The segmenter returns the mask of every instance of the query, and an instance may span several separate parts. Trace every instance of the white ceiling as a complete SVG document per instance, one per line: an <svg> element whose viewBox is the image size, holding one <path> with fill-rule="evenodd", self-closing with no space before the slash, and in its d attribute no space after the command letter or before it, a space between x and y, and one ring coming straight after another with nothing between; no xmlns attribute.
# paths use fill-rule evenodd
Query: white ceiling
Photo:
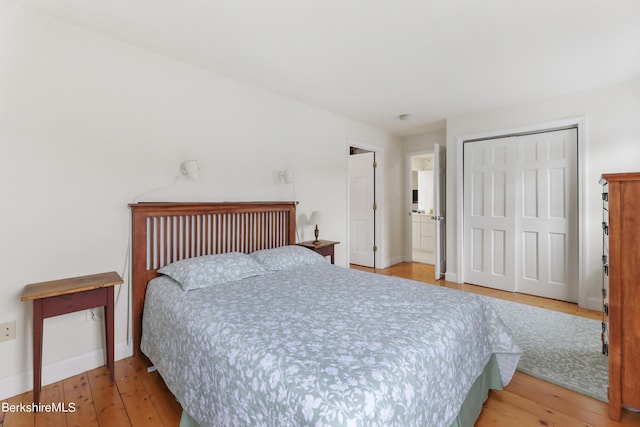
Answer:
<svg viewBox="0 0 640 427"><path fill-rule="evenodd" d="M402 135L409 135L442 127L447 117L601 86L640 74L640 0L239 0L14 0L14 2L61 19L276 93ZM396 117L404 112L412 115L409 120L401 121Z"/></svg>

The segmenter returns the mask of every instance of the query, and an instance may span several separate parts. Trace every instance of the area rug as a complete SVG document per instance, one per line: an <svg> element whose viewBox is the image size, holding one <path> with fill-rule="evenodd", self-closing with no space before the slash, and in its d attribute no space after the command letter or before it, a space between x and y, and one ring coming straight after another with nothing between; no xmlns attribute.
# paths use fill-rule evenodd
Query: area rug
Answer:
<svg viewBox="0 0 640 427"><path fill-rule="evenodd" d="M608 371L608 358L601 353L601 335L602 327L600 321L558 312L528 305L487 297L482 297L487 299L506 325L511 330L515 340L524 351L518 366L519 371L603 401L607 403Z"/></svg>

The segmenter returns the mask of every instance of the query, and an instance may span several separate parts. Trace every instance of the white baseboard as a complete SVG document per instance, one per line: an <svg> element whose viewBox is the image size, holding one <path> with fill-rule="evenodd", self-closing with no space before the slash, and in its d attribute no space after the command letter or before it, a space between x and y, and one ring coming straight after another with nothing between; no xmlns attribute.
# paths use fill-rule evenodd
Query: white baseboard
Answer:
<svg viewBox="0 0 640 427"><path fill-rule="evenodd" d="M434 256L433 252L429 253L428 252L414 251L412 255L412 260L415 262L429 264L434 264Z"/></svg>
<svg viewBox="0 0 640 427"><path fill-rule="evenodd" d="M447 271L445 274L445 280L451 282L455 283L459 283L457 278L457 274L452 272Z"/></svg>
<svg viewBox="0 0 640 427"><path fill-rule="evenodd" d="M68 359L43 366L42 371L42 386L50 384L98 367L106 364L106 357L104 349L100 349ZM30 369L29 371L0 379L0 400L15 396L24 393L33 389L33 373ZM116 361L133 355L132 346L124 342L115 345L114 352L114 357Z"/></svg>
<svg viewBox="0 0 640 427"><path fill-rule="evenodd" d="M398 257L393 257L380 260L382 265L376 267L380 269L386 268L404 261L404 257L402 256L396 256Z"/></svg>

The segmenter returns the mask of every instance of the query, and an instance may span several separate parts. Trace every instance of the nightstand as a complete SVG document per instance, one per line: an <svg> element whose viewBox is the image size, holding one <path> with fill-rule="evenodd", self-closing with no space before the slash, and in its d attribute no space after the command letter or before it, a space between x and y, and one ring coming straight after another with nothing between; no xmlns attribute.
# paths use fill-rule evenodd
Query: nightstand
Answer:
<svg viewBox="0 0 640 427"><path fill-rule="evenodd" d="M23 301L33 300L33 378L34 382L33 395L33 402L38 404L41 386L42 362L42 343L43 321L46 318L97 307L103 306L105 311L105 330L107 353L107 363L110 373L110 380L114 382L114 285L123 284L122 278L115 272L104 273L32 284L25 286L21 299Z"/></svg>
<svg viewBox="0 0 640 427"><path fill-rule="evenodd" d="M333 241L319 240L319 242L315 243L312 241L308 241L297 243L297 245L305 247L314 251L323 256L330 256L331 264L334 264L334 249L335 245L341 242Z"/></svg>

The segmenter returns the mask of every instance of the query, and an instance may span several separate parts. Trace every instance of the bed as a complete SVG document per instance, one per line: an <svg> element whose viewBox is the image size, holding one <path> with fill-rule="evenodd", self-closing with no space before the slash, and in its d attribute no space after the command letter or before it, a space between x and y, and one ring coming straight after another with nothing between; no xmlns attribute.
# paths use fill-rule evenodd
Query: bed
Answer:
<svg viewBox="0 0 640 427"><path fill-rule="evenodd" d="M489 389L500 389L511 380L521 352L496 314L478 296L454 290L332 265L315 252L295 245L295 204L290 202L239 203L144 203L131 205L133 221L132 271L133 275L134 353L149 358L184 409L183 423L204 426L249 425L278 426L364 425L403 426L470 426L476 420Z"/></svg>

